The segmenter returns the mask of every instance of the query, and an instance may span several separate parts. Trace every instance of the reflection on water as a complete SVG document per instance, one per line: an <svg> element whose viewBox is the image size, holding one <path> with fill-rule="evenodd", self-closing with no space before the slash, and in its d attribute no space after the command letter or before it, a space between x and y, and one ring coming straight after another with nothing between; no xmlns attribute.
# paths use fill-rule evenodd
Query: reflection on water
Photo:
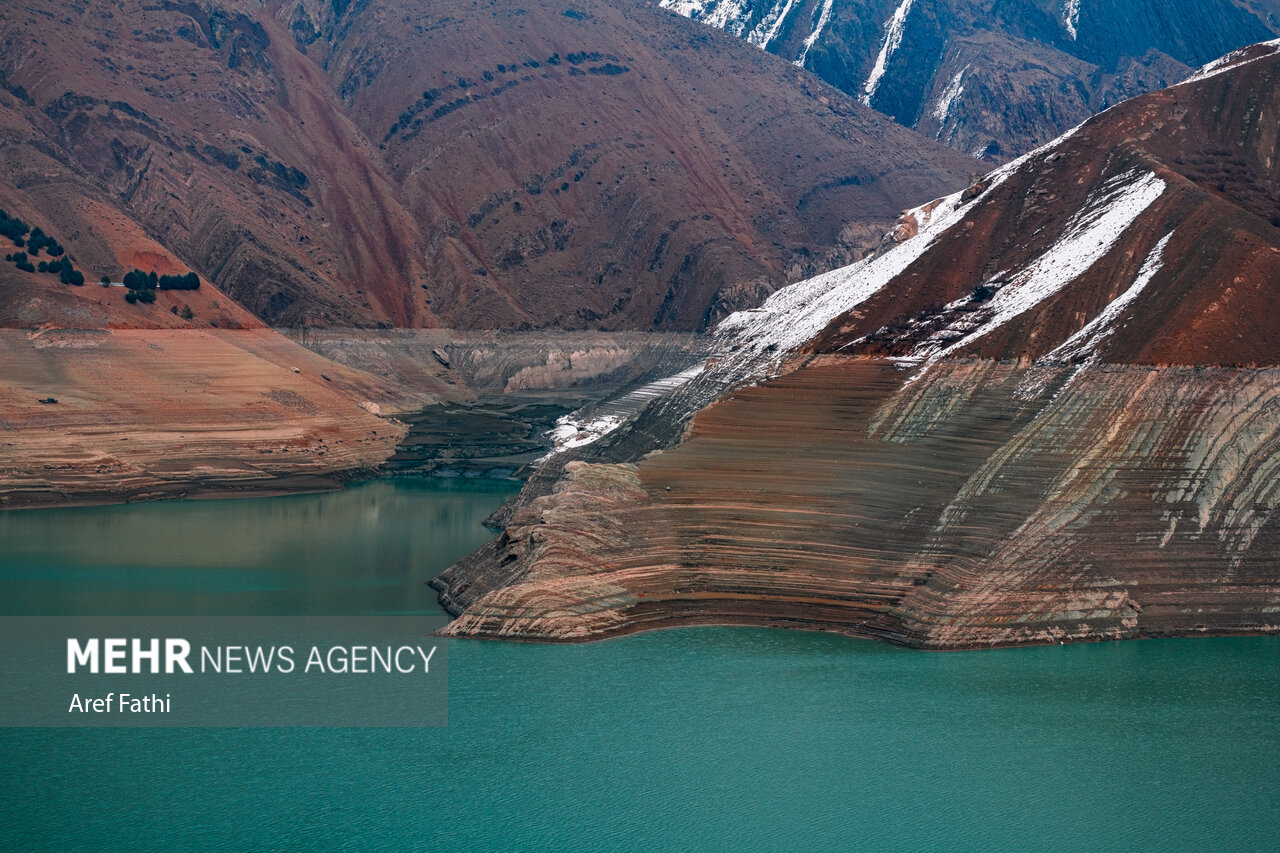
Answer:
<svg viewBox="0 0 1280 853"><path fill-rule="evenodd" d="M238 500L184 501L0 513L0 614L121 613L311 613L439 610L434 592L423 583L493 535L480 522L519 488L508 482L397 478L366 483L341 492Z"/></svg>

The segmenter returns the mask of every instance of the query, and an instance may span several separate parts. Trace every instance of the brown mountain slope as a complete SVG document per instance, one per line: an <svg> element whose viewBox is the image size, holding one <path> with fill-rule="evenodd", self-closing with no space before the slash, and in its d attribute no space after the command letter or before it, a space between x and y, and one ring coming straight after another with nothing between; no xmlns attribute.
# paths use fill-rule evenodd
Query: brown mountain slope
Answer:
<svg viewBox="0 0 1280 853"><path fill-rule="evenodd" d="M1280 55L1270 43L1238 53L1236 67L1118 105L994 181L997 185L961 212L954 225L929 238L933 242L906 271L852 311L839 316L806 350L810 351L923 356L949 355L1082 361L1085 355L1113 363L1247 365L1280 363L1280 339L1273 321L1280 303L1280 95ZM1110 242L1090 266L1054 277L1043 295L1028 298L1029 281L1019 270L1070 266L1073 257L1092 256L1090 246L1078 245L1086 236ZM1064 344L1137 283L1144 266L1152 272L1105 328L1124 328L1104 335L1086 351ZM1115 217L1116 234L1090 224L1137 200L1142 181L1151 181L1150 204L1135 215ZM989 301L969 297L981 286ZM1007 306L1024 303L1014 314Z"/></svg>
<svg viewBox="0 0 1280 853"><path fill-rule="evenodd" d="M772 56L630 0L582 6L498 1L461 8L431 3L261 4L244 0L113 4L92 0L74 12L46 0L0 10L0 157L10 195L23 194L88 272L119 275L133 251L125 237L102 234L100 206L116 210L264 321L275 324L500 327L696 328L728 310L752 304L780 284L854 257L901 206L963 183L971 161L904 130Z"/></svg>
<svg viewBox="0 0 1280 853"><path fill-rule="evenodd" d="M1280 44L1271 42L1234 55L1186 84L1121 105L967 189L908 213L880 256L791 287L722 324L720 349L701 374L602 440L555 456L504 514L503 536L433 581L456 618L448 633L575 641L670 625L728 623L821 629L931 649L1175 635L1280 632L1280 343L1276 336L1280 251L1277 184ZM670 449L650 454L663 427Z"/></svg>

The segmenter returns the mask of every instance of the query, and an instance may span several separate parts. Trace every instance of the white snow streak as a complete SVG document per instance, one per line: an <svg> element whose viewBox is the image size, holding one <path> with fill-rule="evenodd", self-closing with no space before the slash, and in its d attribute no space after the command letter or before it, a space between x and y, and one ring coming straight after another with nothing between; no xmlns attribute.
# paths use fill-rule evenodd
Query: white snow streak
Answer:
<svg viewBox="0 0 1280 853"><path fill-rule="evenodd" d="M816 43L829 22L833 8L834 0L824 0L819 17L812 32L805 39L802 50L799 56L793 63L797 66L803 68L808 52Z"/></svg>
<svg viewBox="0 0 1280 853"><path fill-rule="evenodd" d="M1039 360L1045 362L1070 361L1087 356L1091 361L1095 356L1095 349L1101 341L1115 331L1113 325L1127 306L1133 302L1162 267L1162 254L1173 232L1170 232L1158 242L1145 260L1133 284L1087 324L1063 343Z"/></svg>
<svg viewBox="0 0 1280 853"><path fill-rule="evenodd" d="M962 94L964 89L963 82L964 75L969 69L968 65L954 76L942 94L932 113L941 125L945 125L953 105ZM944 127L939 127L938 138L943 134Z"/></svg>
<svg viewBox="0 0 1280 853"><path fill-rule="evenodd" d="M885 37L872 70L864 86L863 92L859 99L864 105L869 106L885 73L888 60L901 44L906 16L909 12L914 0L903 0L885 26Z"/></svg>
<svg viewBox="0 0 1280 853"><path fill-rule="evenodd" d="M797 0L786 0L785 4L780 7L775 5L747 37L746 41L766 50L771 41L775 38Z"/></svg>
<svg viewBox="0 0 1280 853"><path fill-rule="evenodd" d="M659 0L659 6L681 15L728 32L738 37L742 37L746 28L748 13L745 0L678 0Z"/></svg>
<svg viewBox="0 0 1280 853"><path fill-rule="evenodd" d="M592 443L618 428L623 422L622 418L614 416L603 416L581 423L571 415L566 415L557 420L557 425L549 433L555 445L550 455Z"/></svg>
<svg viewBox="0 0 1280 853"><path fill-rule="evenodd" d="M959 192L907 212L917 222L918 232L915 236L881 254L778 290L759 308L737 312L721 322L716 331L727 338L726 343L738 348L728 359L742 363L766 352L777 352L779 356L804 344L820 332L834 319L867 299L904 270L925 252L939 235L961 221L971 204L987 196L1028 162L1044 158L1078 130L1079 125L1051 142L996 169L986 177L987 190L962 206Z"/></svg>
<svg viewBox="0 0 1280 853"><path fill-rule="evenodd" d="M1080 0L1066 0L1064 8L1064 24L1070 37L1073 41L1077 39L1077 26L1079 18L1080 8Z"/></svg>
<svg viewBox="0 0 1280 853"><path fill-rule="evenodd" d="M983 311L963 320L971 326L965 328L953 327L943 332L969 332L952 343L927 342L918 347L914 354L924 357L925 367L957 350L967 346L1048 299L1079 277L1110 251L1124 231L1163 193L1166 183L1151 173L1141 174L1131 171L1110 180L1099 195L1069 222L1062 237L1030 265L1017 272L1012 280L1000 287Z"/></svg>

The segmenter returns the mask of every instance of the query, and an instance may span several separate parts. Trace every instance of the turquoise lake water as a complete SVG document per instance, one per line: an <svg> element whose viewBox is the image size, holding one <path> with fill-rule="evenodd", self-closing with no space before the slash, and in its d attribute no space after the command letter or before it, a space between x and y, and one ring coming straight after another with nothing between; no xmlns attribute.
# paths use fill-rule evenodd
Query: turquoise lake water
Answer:
<svg viewBox="0 0 1280 853"><path fill-rule="evenodd" d="M455 641L449 650L449 726L436 729L0 729L0 849L777 850L1273 850L1280 838L1280 637L1127 642L943 654L915 652L819 634L729 628L664 631L578 647ZM514 487L479 481L383 480L334 494L234 501L171 503L0 514L0 604L8 614L123 612L257 613L433 611L435 597L421 583L490 535L479 523Z"/></svg>

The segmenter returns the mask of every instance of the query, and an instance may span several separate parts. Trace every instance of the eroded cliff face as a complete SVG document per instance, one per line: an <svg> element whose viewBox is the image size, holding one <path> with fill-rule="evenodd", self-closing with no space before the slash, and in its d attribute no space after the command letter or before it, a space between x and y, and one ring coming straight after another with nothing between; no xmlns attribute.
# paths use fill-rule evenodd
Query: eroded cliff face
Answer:
<svg viewBox="0 0 1280 853"><path fill-rule="evenodd" d="M1274 560L1280 541L1275 511L1280 495L1280 370L1124 367L1040 368L985 361L945 362L920 375L887 362L824 355L775 380L740 390L696 415L685 443L633 465L570 463L553 492L519 508L498 539L434 581L456 618L448 634L571 642L681 624L751 624L825 630L932 649L1197 633L1277 632L1280 628L1280 583Z"/></svg>

